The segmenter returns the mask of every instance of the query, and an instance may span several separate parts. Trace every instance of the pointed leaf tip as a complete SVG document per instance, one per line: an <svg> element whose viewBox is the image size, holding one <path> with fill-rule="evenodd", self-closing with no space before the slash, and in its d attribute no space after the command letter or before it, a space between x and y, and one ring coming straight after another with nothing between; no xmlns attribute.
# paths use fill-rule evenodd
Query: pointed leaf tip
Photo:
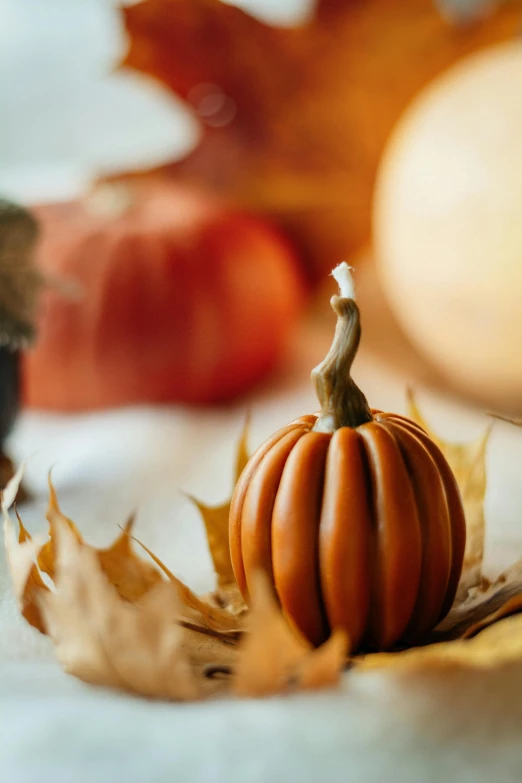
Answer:
<svg viewBox="0 0 522 783"><path fill-rule="evenodd" d="M20 544L26 541L32 541L32 537L26 529L24 525L21 517L15 504L14 509L17 520L19 525L19 529L18 542Z"/></svg>
<svg viewBox="0 0 522 783"><path fill-rule="evenodd" d="M19 466L12 478L9 481L1 493L1 505L4 516L15 501L20 488L25 469L26 463L24 460Z"/></svg>
<svg viewBox="0 0 522 783"><path fill-rule="evenodd" d="M217 579L218 589L223 595L227 592L234 592L236 588L236 583L230 555L229 538L229 526L230 500L218 506L210 506L203 503L188 493L183 494L197 507L204 522L207 540ZM250 458L248 447L249 428L251 416L249 410L247 412L236 451L234 487Z"/></svg>

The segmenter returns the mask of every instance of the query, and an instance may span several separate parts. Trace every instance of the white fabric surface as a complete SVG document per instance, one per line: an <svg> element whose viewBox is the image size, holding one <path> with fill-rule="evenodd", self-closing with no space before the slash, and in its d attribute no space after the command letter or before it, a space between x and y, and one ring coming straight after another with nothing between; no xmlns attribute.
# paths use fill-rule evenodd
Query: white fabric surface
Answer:
<svg viewBox="0 0 522 783"><path fill-rule="evenodd" d="M339 692L252 701L219 701L197 704L155 703L87 686L62 673L54 661L50 642L19 619L2 559L0 571L0 778L7 783L112 782L121 778L128 783L221 783L277 783L281 781L333 781L419 783L454 779L466 783L522 780L522 666L495 673L455 678L445 685L435 678L410 682L381 674L347 675ZM93 544L106 544L118 533L117 524L138 508L138 535L196 590L206 590L213 583L210 562L198 514L179 490L191 491L209 502L224 500L230 487L234 446L246 404L226 410L136 409L76 417L63 417L29 413L23 416L11 444L18 457L29 457L28 480L37 497L22 513L32 531L43 528L46 472L51 465L63 507ZM487 500L489 561L496 570L522 553L522 492L520 488L522 441L519 432L500 423L494 432L489 453L490 481ZM253 410L252 446L256 445L276 427L316 405L307 372L324 354L330 335L314 331L314 339L303 337L285 373L250 400ZM357 361L356 377L376 406L403 410L404 380L392 376L364 355ZM443 434L460 438L478 435L485 418L443 400L421 393L424 408Z"/></svg>

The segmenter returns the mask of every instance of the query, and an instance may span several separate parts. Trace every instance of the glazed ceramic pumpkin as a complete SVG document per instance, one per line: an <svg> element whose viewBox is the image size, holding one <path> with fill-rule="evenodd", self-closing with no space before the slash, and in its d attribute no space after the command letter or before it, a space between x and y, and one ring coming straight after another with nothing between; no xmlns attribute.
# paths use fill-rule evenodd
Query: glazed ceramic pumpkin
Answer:
<svg viewBox="0 0 522 783"><path fill-rule="evenodd" d="M390 140L380 168L374 204L374 241L381 281L395 315L409 337L444 376L450 386L490 407L499 406L514 412L522 412L522 362L519 355L522 338L522 56L522 47L519 41L487 49L461 61L418 95L399 123Z"/></svg>
<svg viewBox="0 0 522 783"><path fill-rule="evenodd" d="M442 453L421 428L402 416L369 409L366 399L349 375L360 337L359 315L346 264L334 271L342 292L331 301L338 318L335 337L327 359L312 372L322 412L297 419L269 438L252 457L235 488L230 515L230 549L236 580L247 603L254 573L260 569L269 574L284 613L314 645L323 642L332 628L344 628L349 634L352 651L362 647L385 650L401 642L419 640L444 617L453 602L462 567L465 542L465 521L457 483Z"/></svg>
<svg viewBox="0 0 522 783"><path fill-rule="evenodd" d="M249 389L274 367L298 318L306 293L295 254L283 235L265 221L233 209L192 189L159 181L146 181L102 188L87 200L47 205L34 209L43 233L37 256L42 269L49 275L77 286L71 297L59 291L49 291L40 314L38 343L24 361L24 395L27 405L71 411L127 404L169 402L209 403L228 399Z"/></svg>

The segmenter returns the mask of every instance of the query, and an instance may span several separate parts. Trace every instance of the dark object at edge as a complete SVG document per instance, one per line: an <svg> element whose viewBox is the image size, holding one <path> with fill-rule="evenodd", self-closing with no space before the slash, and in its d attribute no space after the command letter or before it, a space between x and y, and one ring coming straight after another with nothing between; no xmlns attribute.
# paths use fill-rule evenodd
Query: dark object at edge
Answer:
<svg viewBox="0 0 522 783"><path fill-rule="evenodd" d="M20 352L17 350L11 350L7 347L0 347L0 452L6 439L10 432L18 414L20 406Z"/></svg>
<svg viewBox="0 0 522 783"><path fill-rule="evenodd" d="M20 409L20 349L31 343L35 336L35 329L33 319L41 279L33 260L33 253L38 235L38 224L29 211L4 199L0 199L0 489L3 489L14 473L13 463L4 453L5 441L12 429ZM17 498L19 502L25 498L26 494L21 486Z"/></svg>

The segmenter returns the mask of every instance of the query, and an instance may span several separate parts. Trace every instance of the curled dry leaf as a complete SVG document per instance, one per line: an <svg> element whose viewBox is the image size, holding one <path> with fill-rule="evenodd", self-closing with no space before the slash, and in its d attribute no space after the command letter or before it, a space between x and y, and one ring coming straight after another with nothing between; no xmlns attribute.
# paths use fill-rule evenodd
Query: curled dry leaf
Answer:
<svg viewBox="0 0 522 783"><path fill-rule="evenodd" d="M2 495L5 538L14 590L21 612L30 624L51 637L58 659L66 671L88 682L122 689L152 697L175 699L200 698L222 689L223 682L207 676L207 667L230 669L237 656L236 648L238 619L205 604L174 576L167 581L163 580L160 570L136 555L131 546L130 523L110 548L98 551L85 543L72 522L60 511L54 488L50 483L50 542L31 538L19 517L20 532L17 540L13 522L8 512L22 475L21 469ZM55 585L52 591L44 582L37 564L44 550L43 566ZM192 615L186 604L192 597L195 608ZM186 622L187 613L198 622Z"/></svg>
<svg viewBox="0 0 522 783"><path fill-rule="evenodd" d="M53 641L57 657L65 670L85 681L129 691L156 698L189 699L197 698L199 692L186 655L182 648L183 629L175 622L179 599L171 584L166 583L142 596L141 601L135 604L122 600L100 566L99 559L91 548L82 545L66 525L58 521L56 528L55 546L57 554L54 592L42 593L39 600L47 631Z"/></svg>

